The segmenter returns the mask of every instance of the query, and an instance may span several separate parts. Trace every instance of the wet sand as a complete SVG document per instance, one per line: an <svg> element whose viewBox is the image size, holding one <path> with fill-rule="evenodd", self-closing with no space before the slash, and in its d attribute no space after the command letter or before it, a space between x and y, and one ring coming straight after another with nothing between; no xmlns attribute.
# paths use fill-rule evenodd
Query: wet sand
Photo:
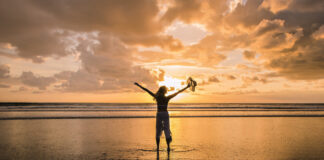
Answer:
<svg viewBox="0 0 324 160"><path fill-rule="evenodd" d="M224 118L218 117L210 118L207 117L203 118L170 118L171 129L173 136L172 150L168 156L164 137L161 137L161 150L158 156L155 150L155 118L81 119L45 119L23 120L0 120L0 159L118 159L194 159L324 159L324 118L320 117L231 117Z"/></svg>

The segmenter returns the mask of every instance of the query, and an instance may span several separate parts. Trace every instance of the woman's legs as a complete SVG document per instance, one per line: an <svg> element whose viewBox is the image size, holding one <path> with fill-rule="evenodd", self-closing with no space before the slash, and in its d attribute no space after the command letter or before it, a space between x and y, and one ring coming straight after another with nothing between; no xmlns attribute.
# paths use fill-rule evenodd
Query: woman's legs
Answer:
<svg viewBox="0 0 324 160"><path fill-rule="evenodd" d="M161 116L161 115L157 113L156 120L156 140L157 150L159 150L160 137L162 133L163 127Z"/></svg>
<svg viewBox="0 0 324 160"><path fill-rule="evenodd" d="M156 137L157 150L159 150L160 137Z"/></svg>
<svg viewBox="0 0 324 160"><path fill-rule="evenodd" d="M168 151L170 151L170 143L172 142L172 138L170 128L169 118L169 114L167 112L167 114L163 119L163 129L165 134L166 140L168 147Z"/></svg>
<svg viewBox="0 0 324 160"><path fill-rule="evenodd" d="M163 130L166 138L166 140L168 147L168 151L170 151L170 143L172 142L172 138L170 129L169 116L168 112L158 112L156 118L156 138L157 150L159 150L160 137L162 133Z"/></svg>

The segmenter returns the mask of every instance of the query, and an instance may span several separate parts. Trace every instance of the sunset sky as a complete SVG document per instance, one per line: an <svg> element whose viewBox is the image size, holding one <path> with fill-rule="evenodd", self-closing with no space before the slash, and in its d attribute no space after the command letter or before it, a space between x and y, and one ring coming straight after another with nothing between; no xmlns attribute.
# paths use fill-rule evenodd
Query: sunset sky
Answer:
<svg viewBox="0 0 324 160"><path fill-rule="evenodd" d="M187 78L191 76L199 83L195 92L188 91L175 98L172 102L210 103L211 102L223 103L249 102L253 103L264 102L283 103L324 102L324 0L156 0L14 0L1 0L0 8L0 101L37 102L153 102L153 98L132 84L138 82L155 92L159 85L166 85L173 92L185 86Z"/></svg>

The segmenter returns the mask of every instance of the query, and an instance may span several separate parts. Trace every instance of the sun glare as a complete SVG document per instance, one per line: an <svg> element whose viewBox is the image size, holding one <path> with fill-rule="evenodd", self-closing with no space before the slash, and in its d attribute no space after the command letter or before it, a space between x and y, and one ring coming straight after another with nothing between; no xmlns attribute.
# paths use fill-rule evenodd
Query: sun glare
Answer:
<svg viewBox="0 0 324 160"><path fill-rule="evenodd" d="M160 81L159 84L159 86L166 86L168 89L168 94L171 94L179 90L180 89L182 89L185 85L184 80L182 80L168 76L165 76L164 79L164 81Z"/></svg>

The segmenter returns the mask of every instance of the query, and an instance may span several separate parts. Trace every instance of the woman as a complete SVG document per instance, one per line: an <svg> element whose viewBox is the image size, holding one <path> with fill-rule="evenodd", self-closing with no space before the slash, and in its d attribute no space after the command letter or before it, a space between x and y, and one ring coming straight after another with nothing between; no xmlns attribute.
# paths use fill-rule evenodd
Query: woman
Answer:
<svg viewBox="0 0 324 160"><path fill-rule="evenodd" d="M167 109L169 100L171 99L180 93L184 91L188 88L190 87L190 83L184 88L173 94L168 96L165 96L166 92L167 94L167 89L165 86L161 86L155 94L151 92L151 91L147 89L135 82L134 84L150 94L156 100L158 109L156 117L156 137L157 151L159 151L160 136L161 136L163 129L166 139L166 140L168 147L168 153L170 150L170 144L172 140L170 128L169 119L169 115Z"/></svg>

